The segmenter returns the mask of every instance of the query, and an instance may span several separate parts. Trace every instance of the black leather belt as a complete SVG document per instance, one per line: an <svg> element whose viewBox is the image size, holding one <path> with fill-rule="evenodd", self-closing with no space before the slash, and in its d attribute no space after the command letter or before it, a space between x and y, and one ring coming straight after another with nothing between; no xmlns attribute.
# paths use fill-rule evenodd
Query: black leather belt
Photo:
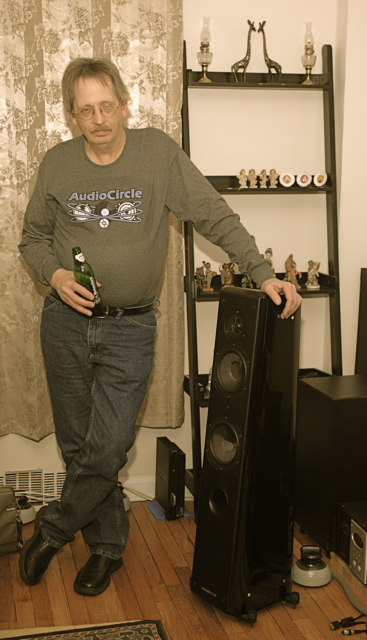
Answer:
<svg viewBox="0 0 367 640"><path fill-rule="evenodd" d="M99 315L95 317L105 318L109 316L126 315L138 315L146 313L152 311L155 307L155 300L147 304L138 306L125 308L111 307L103 306L103 315ZM61 302L66 306L75 312L80 313L75 309L63 301L55 289L51 287L51 295ZM92 312L93 314L93 308L88 307ZM79 315L85 315L84 313Z"/></svg>

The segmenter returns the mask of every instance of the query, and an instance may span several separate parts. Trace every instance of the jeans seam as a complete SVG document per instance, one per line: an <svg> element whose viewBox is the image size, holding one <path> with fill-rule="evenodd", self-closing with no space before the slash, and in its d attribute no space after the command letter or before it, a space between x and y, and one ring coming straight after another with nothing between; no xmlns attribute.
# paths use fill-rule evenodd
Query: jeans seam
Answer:
<svg viewBox="0 0 367 640"><path fill-rule="evenodd" d="M120 559L122 557L121 555L111 554L107 554L104 550L100 549L93 549L92 551L90 546L90 551L91 555L98 555L109 558L109 559L116 560Z"/></svg>
<svg viewBox="0 0 367 640"><path fill-rule="evenodd" d="M86 448L86 454L79 464L79 468L75 471L67 489L65 492L64 496L67 497L74 485L78 477L83 470L83 464L87 461L90 452L89 447L89 441L90 437L94 424L94 420L95 406L93 401L92 403L92 407L91 411L90 424L86 437L84 441ZM91 392L91 396L93 396L93 390L95 386L95 377L92 384Z"/></svg>
<svg viewBox="0 0 367 640"><path fill-rule="evenodd" d="M121 490L116 487L115 491L114 489L115 499L114 501L115 505L116 527L121 540L122 546L124 548L126 544L126 539L124 539L123 532L121 528L121 523L120 512L118 507L118 503L119 497L117 492Z"/></svg>

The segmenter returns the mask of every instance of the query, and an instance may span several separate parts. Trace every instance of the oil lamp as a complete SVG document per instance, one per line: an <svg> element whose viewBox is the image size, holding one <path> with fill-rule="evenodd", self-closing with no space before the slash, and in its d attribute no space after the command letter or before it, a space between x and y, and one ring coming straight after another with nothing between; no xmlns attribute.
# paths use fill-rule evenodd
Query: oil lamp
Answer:
<svg viewBox="0 0 367 640"><path fill-rule="evenodd" d="M203 76L198 82L207 83L212 82L207 76L207 70L209 65L212 61L213 55L209 50L210 40L211 40L210 25L210 18L203 17L203 26L200 35L201 42L200 47L200 52L198 52L197 57L199 64L202 66Z"/></svg>
<svg viewBox="0 0 367 640"><path fill-rule="evenodd" d="M306 80L301 84L306 85L312 85L314 84L310 78L311 72L315 64L316 60L316 56L314 53L314 44L315 40L312 31L312 23L307 21L306 26L306 30L304 39L305 51L304 55L301 58L302 64L305 68L306 72Z"/></svg>

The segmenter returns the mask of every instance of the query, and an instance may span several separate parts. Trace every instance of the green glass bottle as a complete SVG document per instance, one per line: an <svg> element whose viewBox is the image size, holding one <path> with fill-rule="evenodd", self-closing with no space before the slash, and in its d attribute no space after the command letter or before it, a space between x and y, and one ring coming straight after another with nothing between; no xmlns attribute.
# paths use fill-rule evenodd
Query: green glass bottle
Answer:
<svg viewBox="0 0 367 640"><path fill-rule="evenodd" d="M96 282L92 267L87 263L83 254L81 251L80 247L74 247L72 250L74 261L74 273L76 281L94 295L94 307L91 311L93 316L102 317L106 315L106 310L103 306L102 300Z"/></svg>

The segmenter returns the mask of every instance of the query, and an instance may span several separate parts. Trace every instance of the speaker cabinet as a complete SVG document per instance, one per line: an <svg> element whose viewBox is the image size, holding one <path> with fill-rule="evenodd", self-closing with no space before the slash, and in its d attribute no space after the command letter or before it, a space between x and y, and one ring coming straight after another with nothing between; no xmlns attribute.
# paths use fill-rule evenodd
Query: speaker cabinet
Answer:
<svg viewBox="0 0 367 640"><path fill-rule="evenodd" d="M332 376L300 380L299 387L297 418L296 471L295 494L295 521L316 540L329 553L337 550L333 527L334 504L367 500L367 469L366 460L367 438L367 375Z"/></svg>
<svg viewBox="0 0 367 640"><path fill-rule="evenodd" d="M236 288L224 288L220 297L203 465L199 501L196 540L191 588L195 593L222 610L249 622L256 620L257 610L286 599L298 603L298 594L291 594L291 576L293 533L293 492L295 425L295 410L299 354L300 310L289 319L283 320L279 317L284 304L280 308L260 291Z"/></svg>
<svg viewBox="0 0 367 640"><path fill-rule="evenodd" d="M359 315L358 320L357 341L356 350L355 374L367 374L367 333L366 329L367 323L367 268L361 268L360 287Z"/></svg>

